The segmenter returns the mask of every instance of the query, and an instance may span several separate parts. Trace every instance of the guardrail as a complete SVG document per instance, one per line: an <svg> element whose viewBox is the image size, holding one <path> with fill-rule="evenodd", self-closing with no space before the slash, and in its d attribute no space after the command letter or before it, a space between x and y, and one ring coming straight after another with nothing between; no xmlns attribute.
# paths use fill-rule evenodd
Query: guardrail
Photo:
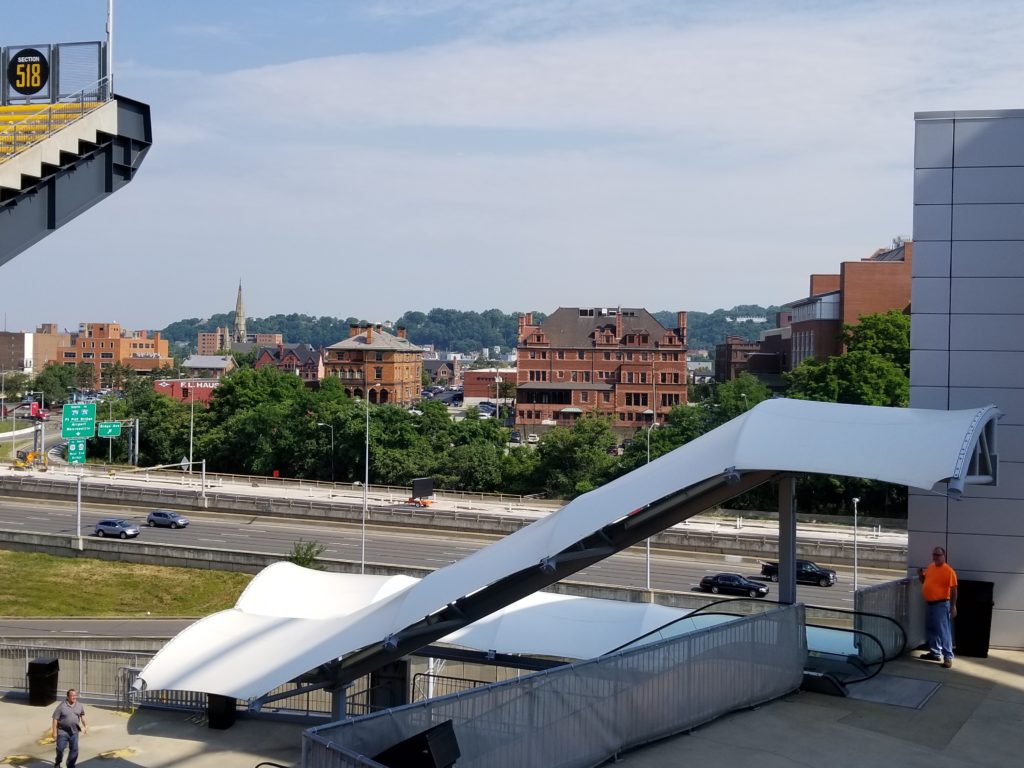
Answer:
<svg viewBox="0 0 1024 768"><path fill-rule="evenodd" d="M205 511L308 520L361 523L363 505L347 500L335 500L243 495L208 487L203 498L196 479L194 486L181 488L82 483L83 501L115 504L143 509L167 506L189 511ZM367 522L376 525L433 529L443 531L466 531L493 536L504 536L532 523L537 517L524 514L470 510L403 507L376 494L367 510ZM777 536L766 532L761 534L742 533L724 526L716 531L679 526L656 534L651 540L654 547L685 551L699 551L773 559L777 556ZM31 496L70 501L75 498L76 486L65 479L25 474L0 477L0 490ZM853 563L853 541L809 537L804 533L798 540L798 554L808 559L832 563ZM901 568L905 565L906 547L875 542L858 546L859 562L864 567ZM189 476L177 473L178 481Z"/></svg>
<svg viewBox="0 0 1024 768"><path fill-rule="evenodd" d="M891 618L901 626L906 636L906 648L913 649L925 642L925 606L918 579L909 577L862 588L855 593L855 611L877 614Z"/></svg>
<svg viewBox="0 0 1024 768"><path fill-rule="evenodd" d="M598 765L623 750L696 727L731 711L760 704L799 688L806 657L802 606L794 605L639 647L437 699L420 702L339 723L308 729L303 736L303 767L308 768L337 768L381 765L367 758L431 727L451 721L460 752L459 767L514 768L555 765L570 768Z"/></svg>
<svg viewBox="0 0 1024 768"><path fill-rule="evenodd" d="M0 131L0 164L12 158L49 137L58 131L73 124L91 112L103 106L109 99L109 79L105 77L69 96L62 97L58 102L45 105L36 112Z"/></svg>

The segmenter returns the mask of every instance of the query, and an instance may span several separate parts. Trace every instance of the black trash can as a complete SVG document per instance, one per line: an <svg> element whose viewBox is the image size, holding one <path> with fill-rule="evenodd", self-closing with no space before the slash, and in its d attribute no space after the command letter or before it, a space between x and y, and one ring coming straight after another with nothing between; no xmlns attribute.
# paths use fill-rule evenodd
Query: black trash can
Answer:
<svg viewBox="0 0 1024 768"><path fill-rule="evenodd" d="M45 706L53 703L57 698L57 691L59 671L59 660L54 657L39 657L29 662L27 674L30 706Z"/></svg>
<svg viewBox="0 0 1024 768"><path fill-rule="evenodd" d="M414 735L396 744L373 757L374 761L390 768L452 768L461 754L454 730L452 720L447 720L427 730Z"/></svg>
<svg viewBox="0 0 1024 768"><path fill-rule="evenodd" d="M987 658L990 640L992 612L994 606L993 593L994 583L985 581L961 580L958 585L957 608L957 616L954 622L954 647L957 655L971 657Z"/></svg>
<svg viewBox="0 0 1024 768"><path fill-rule="evenodd" d="M223 730L230 728L235 722L237 711L237 703L235 698L213 694L208 694L208 728Z"/></svg>

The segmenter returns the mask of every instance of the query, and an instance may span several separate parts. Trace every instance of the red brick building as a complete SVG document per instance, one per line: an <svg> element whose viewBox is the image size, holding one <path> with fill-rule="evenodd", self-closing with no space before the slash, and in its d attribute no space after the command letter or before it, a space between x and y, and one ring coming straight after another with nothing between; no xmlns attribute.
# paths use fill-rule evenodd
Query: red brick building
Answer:
<svg viewBox="0 0 1024 768"><path fill-rule="evenodd" d="M263 346L258 348L256 355L254 367L258 370L264 367L275 367L284 372L297 374L307 386L313 387L317 386L326 373L322 353L308 344L278 344L272 346Z"/></svg>
<svg viewBox="0 0 1024 768"><path fill-rule="evenodd" d="M744 337L736 335L726 336L725 343L716 345L715 352L714 374L717 381L727 381L737 378L740 373L748 370L750 357L759 351L759 341L747 341Z"/></svg>
<svg viewBox="0 0 1024 768"><path fill-rule="evenodd" d="M661 422L672 408L687 403L686 312L678 312L676 329L666 329L644 308L559 308L540 325L534 325L532 313L519 317L516 425L533 430L542 426L570 426L583 413L593 411L610 415L616 428L630 430Z"/></svg>
<svg viewBox="0 0 1024 768"><path fill-rule="evenodd" d="M842 262L839 275L810 275L810 296L790 303L792 313L789 370L805 359L812 358L822 361L842 353L841 332L843 324L855 325L863 315L886 312L893 309L906 310L910 304L913 243L897 241L891 249L879 249L872 256L856 262Z"/></svg>

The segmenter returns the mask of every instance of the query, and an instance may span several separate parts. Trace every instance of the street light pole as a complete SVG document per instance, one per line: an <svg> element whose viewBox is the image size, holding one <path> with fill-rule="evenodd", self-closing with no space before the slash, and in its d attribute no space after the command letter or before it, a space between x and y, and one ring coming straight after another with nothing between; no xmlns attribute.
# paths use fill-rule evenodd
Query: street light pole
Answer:
<svg viewBox="0 0 1024 768"><path fill-rule="evenodd" d="M333 424L318 422L317 425L321 427L328 427L330 431L331 459L331 479L332 485L335 481L335 453L334 430Z"/></svg>
<svg viewBox="0 0 1024 768"><path fill-rule="evenodd" d="M499 393L500 385L503 381L502 377L497 374L497 370L496 368L495 383L495 389L496 393L495 398L495 416L500 422L500 408Z"/></svg>
<svg viewBox="0 0 1024 768"><path fill-rule="evenodd" d="M112 464L112 438L108 436L108 464ZM108 399L108 420L112 422L112 399ZM191 459L191 450L190 452L190 461Z"/></svg>
<svg viewBox="0 0 1024 768"><path fill-rule="evenodd" d="M194 422L194 383L190 382L189 388L190 398L190 417L189 440L189 473L192 474L193 450Z"/></svg>
<svg viewBox="0 0 1024 768"><path fill-rule="evenodd" d="M368 511L369 458L369 387L366 394L365 410L365 442L364 465L363 504L361 526L361 547L360 570L361 574L365 573L366 524ZM379 389L381 384L377 383L373 385L373 389Z"/></svg>
<svg viewBox="0 0 1024 768"><path fill-rule="evenodd" d="M854 528L854 592L858 591L858 535L857 512L859 498L855 497L852 500L853 506Z"/></svg>
<svg viewBox="0 0 1024 768"><path fill-rule="evenodd" d="M650 536L645 540L646 570L646 588L649 592L651 588L651 559ZM647 442L646 463L650 464L650 442L651 432L655 424L653 417L656 413L648 409L644 413L650 421L647 431Z"/></svg>

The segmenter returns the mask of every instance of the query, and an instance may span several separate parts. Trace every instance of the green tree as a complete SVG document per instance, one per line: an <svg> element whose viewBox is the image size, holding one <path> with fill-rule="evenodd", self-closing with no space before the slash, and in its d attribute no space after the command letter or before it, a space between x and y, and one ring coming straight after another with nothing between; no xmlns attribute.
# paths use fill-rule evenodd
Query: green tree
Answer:
<svg viewBox="0 0 1024 768"><path fill-rule="evenodd" d="M615 446L616 440L607 417L592 412L582 415L571 428L555 427L545 434L537 450L539 457L541 481L545 490L552 498L571 498L594 489L607 480L615 463L615 459L609 455L609 450Z"/></svg>
<svg viewBox="0 0 1024 768"><path fill-rule="evenodd" d="M57 403L67 401L69 394L69 390L74 388L74 370L70 367L51 362L46 365L33 382L32 389L43 392L47 403Z"/></svg>

